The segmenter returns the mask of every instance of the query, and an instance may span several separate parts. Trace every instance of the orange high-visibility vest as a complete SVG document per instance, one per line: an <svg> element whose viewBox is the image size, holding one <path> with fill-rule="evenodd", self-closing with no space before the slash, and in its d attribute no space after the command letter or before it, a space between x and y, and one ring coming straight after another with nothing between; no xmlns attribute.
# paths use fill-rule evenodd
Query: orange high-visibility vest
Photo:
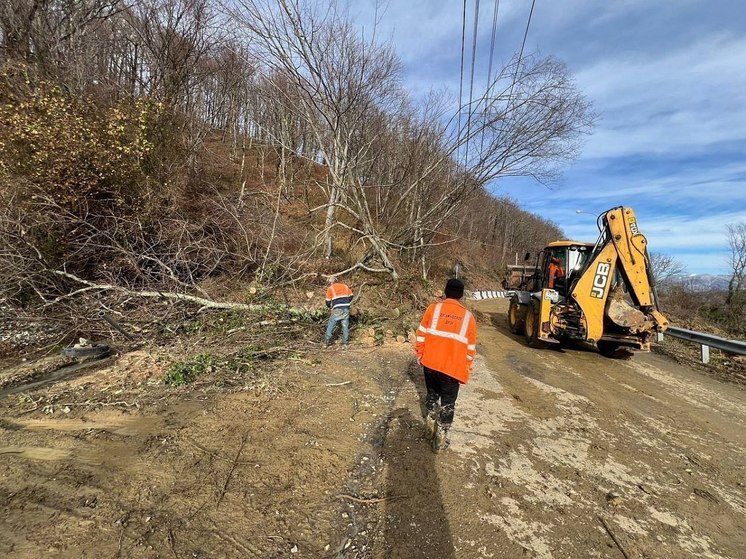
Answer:
<svg viewBox="0 0 746 559"><path fill-rule="evenodd" d="M444 301L433 303L428 307L418 328L415 349L421 364L452 377L463 383L467 382L471 372L476 349L476 326L474 316L460 303L454 299L445 299Z"/></svg>
<svg viewBox="0 0 746 559"><path fill-rule="evenodd" d="M560 278L560 279L565 277L565 272L563 268L558 264L550 263L549 268L549 277L548 286L551 290L554 286L555 278Z"/></svg>
<svg viewBox="0 0 746 559"><path fill-rule="evenodd" d="M333 284L327 289L326 296L326 306L333 309L336 308L349 308L351 304L353 296L353 291L346 284L338 282Z"/></svg>

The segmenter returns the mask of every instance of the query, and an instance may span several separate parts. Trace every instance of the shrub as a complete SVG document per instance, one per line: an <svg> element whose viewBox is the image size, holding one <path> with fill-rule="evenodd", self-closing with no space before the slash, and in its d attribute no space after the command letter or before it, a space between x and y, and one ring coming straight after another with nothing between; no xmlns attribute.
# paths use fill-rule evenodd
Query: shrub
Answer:
<svg viewBox="0 0 746 559"><path fill-rule="evenodd" d="M211 354L207 353L202 353L189 360L176 362L170 366L164 377L164 381L167 385L178 386L189 384L197 377L207 372L213 371L215 367L215 360Z"/></svg>
<svg viewBox="0 0 746 559"><path fill-rule="evenodd" d="M8 99L0 105L0 173L23 178L64 207L75 208L83 198L92 201L104 201L115 207L132 202L132 195L137 194L148 181L144 168L148 156L154 147L151 137L153 125L161 109L160 105L147 99L123 100L110 107L98 107L90 98L71 99L58 87L43 84L23 99Z"/></svg>

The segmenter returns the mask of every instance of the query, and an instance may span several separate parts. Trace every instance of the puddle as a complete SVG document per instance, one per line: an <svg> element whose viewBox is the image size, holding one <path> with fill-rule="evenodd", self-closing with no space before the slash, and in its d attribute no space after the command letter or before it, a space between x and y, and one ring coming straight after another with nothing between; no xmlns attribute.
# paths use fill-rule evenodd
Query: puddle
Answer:
<svg viewBox="0 0 746 559"><path fill-rule="evenodd" d="M48 460L46 461L61 460L67 458L71 455L71 451L42 447L25 447L12 446L8 447L0 447L0 456L5 455L11 455L34 460Z"/></svg>
<svg viewBox="0 0 746 559"><path fill-rule="evenodd" d="M86 421L78 419L38 419L6 421L6 427L14 430L18 429L35 430L52 430L70 432L96 430L101 430L120 435L133 435L152 432L161 422L160 418L152 416L137 416L133 417L113 417L102 420L96 420Z"/></svg>
<svg viewBox="0 0 746 559"><path fill-rule="evenodd" d="M0 399L13 394L33 390L40 387L54 382L64 377L70 376L74 373L81 371L100 365L113 362L114 356L101 359L84 361L79 363L75 363L61 368L37 378L32 381L8 387L0 390Z"/></svg>
<svg viewBox="0 0 746 559"><path fill-rule="evenodd" d="M131 455L131 453L120 453L112 458L109 452L101 452L93 453L88 451L84 452L43 447L8 446L10 447L0 447L0 459L10 456L13 456L29 460L54 461L59 461L68 459L72 459L89 465L98 466L102 465L106 461L120 461L126 455Z"/></svg>

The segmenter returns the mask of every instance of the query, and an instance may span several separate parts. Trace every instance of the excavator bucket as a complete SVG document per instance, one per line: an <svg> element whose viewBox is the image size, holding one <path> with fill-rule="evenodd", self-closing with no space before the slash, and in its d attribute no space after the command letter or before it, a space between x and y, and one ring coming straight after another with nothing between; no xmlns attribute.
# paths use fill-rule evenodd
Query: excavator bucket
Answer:
<svg viewBox="0 0 746 559"><path fill-rule="evenodd" d="M628 303L622 298L612 297L609 302L607 310L607 316L612 322L621 327L629 329L631 333L636 333L647 329L648 324L644 313Z"/></svg>

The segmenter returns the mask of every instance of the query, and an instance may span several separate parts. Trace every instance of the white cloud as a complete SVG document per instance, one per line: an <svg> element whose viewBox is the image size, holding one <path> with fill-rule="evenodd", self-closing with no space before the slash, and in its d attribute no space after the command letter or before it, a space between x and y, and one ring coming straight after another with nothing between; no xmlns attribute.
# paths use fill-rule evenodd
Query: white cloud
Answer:
<svg viewBox="0 0 746 559"><path fill-rule="evenodd" d="M645 58L638 55L631 58L620 55L602 60L576 74L578 84L594 103L603 118L584 150L584 157L617 157L629 154L679 152L683 149L701 152L714 143L746 139L746 72L740 71L746 59L746 37L710 36L660 58L649 52Z"/></svg>
<svg viewBox="0 0 746 559"><path fill-rule="evenodd" d="M527 43L527 52L537 50L564 58L576 76L577 84L601 115L595 134L589 137L579 163L567 173L567 181L552 190L521 180L496 184L497 192L510 194L523 207L558 223L573 239L595 240L597 232L592 216L575 214L575 210L602 211L617 205L634 206L652 249L682 258L692 273L725 273L725 223L746 220L746 76L746 5L740 0L680 0L676 2L565 0L563 2L537 2ZM405 65L405 82L416 100L431 88L447 87L454 96L458 93L462 4L444 0L389 0L383 13L379 34L391 37ZM506 61L520 46L530 3L523 0L501 0L495 64ZM484 82L491 27L492 3L482 1L476 85ZM372 21L374 0L361 0L349 6L359 23ZM467 23L467 65L468 70L471 26ZM470 22L475 3L468 2Z"/></svg>
<svg viewBox="0 0 746 559"><path fill-rule="evenodd" d="M690 273L727 273L727 254L728 248L725 225L746 218L743 212L733 212L711 216L698 217L657 215L654 210L636 211L641 232L645 235L648 241L649 250L673 256L682 262ZM569 239L581 241L595 241L599 235L593 217L585 214L574 215L567 214L557 221Z"/></svg>
<svg viewBox="0 0 746 559"><path fill-rule="evenodd" d="M698 150L717 142L746 138L746 72L740 71L746 59L746 40L742 28L734 27L727 15L733 5L720 3L724 21L717 21L718 4L682 0L674 6L657 6L643 0L603 3L587 0L567 0L537 5L527 45L529 51L539 48L546 54L562 53L576 73L577 83L601 114L600 124L584 150L584 158L643 153L669 153L683 149ZM461 3L433 0L393 1L378 4L379 37L392 39L406 69L405 81L416 99L433 87L446 87L455 94L459 88L461 24ZM504 62L519 48L530 3L502 0L498 22L496 63ZM492 15L492 3L482 3L475 86L479 87L485 79ZM363 0L348 7L356 21L372 30L376 12L376 0ZM466 73L469 69L472 2L467 7Z"/></svg>
<svg viewBox="0 0 746 559"><path fill-rule="evenodd" d="M674 214L692 216L705 214L717 215L723 212L732 212L746 220L746 161L734 160L719 165L706 160L687 163L687 158L664 162L654 159L638 163L621 162L596 160L581 163L569 171L566 180L550 189L531 184L527 180L497 183L496 193L506 193L522 201L525 207L531 211L567 214L574 214L576 209L596 213L617 205L627 205L643 211L650 209L656 210L659 214Z"/></svg>
<svg viewBox="0 0 746 559"><path fill-rule="evenodd" d="M680 160L664 164L657 161L641 163L639 169L615 171L612 165L599 167L583 181L584 173L576 173L580 175L575 184L564 184L550 193L553 198L579 198L585 207L602 210L610 203L621 203L650 205L655 204L668 211L690 207L702 213L707 210L714 211L718 208L739 208L746 214L746 160L724 163L720 165L688 166ZM650 169L655 165L659 169Z"/></svg>
<svg viewBox="0 0 746 559"><path fill-rule="evenodd" d="M438 51L438 46L445 44L457 44L453 41L460 41L461 27L456 22L456 17L460 17L460 7L451 3L426 0L413 0L409 2L378 2L374 0L356 1L350 8L351 15L357 23L371 30L378 16L377 34L384 39L391 38L399 55L405 63L414 61L420 64L427 64L429 56Z"/></svg>

